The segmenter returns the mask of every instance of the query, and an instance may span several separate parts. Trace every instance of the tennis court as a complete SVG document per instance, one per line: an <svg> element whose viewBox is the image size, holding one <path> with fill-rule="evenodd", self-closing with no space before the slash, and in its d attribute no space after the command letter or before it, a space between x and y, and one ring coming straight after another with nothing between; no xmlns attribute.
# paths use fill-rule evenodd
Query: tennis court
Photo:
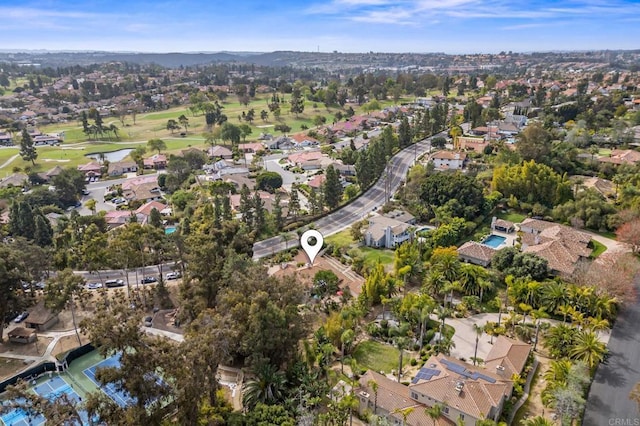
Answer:
<svg viewBox="0 0 640 426"><path fill-rule="evenodd" d="M50 400L54 400L65 395L72 401L78 404L82 402L80 397L62 377L55 376L33 387L32 390L39 395ZM5 426L34 426L43 425L47 422L42 415L29 415L24 409L18 408L0 416L0 418ZM85 411L78 411L84 424L89 424L88 417ZM17 400L19 403L24 401Z"/></svg>
<svg viewBox="0 0 640 426"><path fill-rule="evenodd" d="M99 388L119 405L123 407L134 404L135 400L126 392L118 390L116 384L112 383L109 383L105 385L101 384L96 378L96 373L97 369L110 367L115 368L120 368L120 354L117 354L98 363L84 370L84 374Z"/></svg>
<svg viewBox="0 0 640 426"><path fill-rule="evenodd" d="M31 416L24 410L20 408L16 408L0 416L0 421L2 421L2 424L6 426L37 426L44 425L46 422L45 418L41 415ZM17 403L25 402L18 400Z"/></svg>

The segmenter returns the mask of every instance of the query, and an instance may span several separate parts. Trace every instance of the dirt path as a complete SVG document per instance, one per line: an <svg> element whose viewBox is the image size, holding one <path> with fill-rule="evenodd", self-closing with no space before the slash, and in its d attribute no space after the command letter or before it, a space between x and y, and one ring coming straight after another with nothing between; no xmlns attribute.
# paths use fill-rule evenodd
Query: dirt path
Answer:
<svg viewBox="0 0 640 426"><path fill-rule="evenodd" d="M0 169L2 169L9 165L11 163L20 156L18 155L20 154L15 154L15 155L11 157L7 160L1 165L0 164Z"/></svg>

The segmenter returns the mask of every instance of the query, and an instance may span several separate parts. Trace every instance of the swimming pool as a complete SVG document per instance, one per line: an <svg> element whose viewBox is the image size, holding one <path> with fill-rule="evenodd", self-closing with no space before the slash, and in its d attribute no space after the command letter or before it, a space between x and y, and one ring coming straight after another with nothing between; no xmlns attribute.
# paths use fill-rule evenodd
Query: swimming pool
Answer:
<svg viewBox="0 0 640 426"><path fill-rule="evenodd" d="M493 248L496 248L503 244L506 240L506 238L504 237L492 234L483 241L482 244L486 245Z"/></svg>
<svg viewBox="0 0 640 426"><path fill-rule="evenodd" d="M176 231L176 227L172 227L174 226L165 228L165 234L168 235L174 233Z"/></svg>

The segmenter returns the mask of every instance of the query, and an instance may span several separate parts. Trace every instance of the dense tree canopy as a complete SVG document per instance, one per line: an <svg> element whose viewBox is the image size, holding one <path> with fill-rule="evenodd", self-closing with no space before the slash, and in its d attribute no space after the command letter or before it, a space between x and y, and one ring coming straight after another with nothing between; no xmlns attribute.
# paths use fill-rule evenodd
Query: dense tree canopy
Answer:
<svg viewBox="0 0 640 426"><path fill-rule="evenodd" d="M483 191L480 183L470 176L457 172L452 173L435 173L429 174L422 185L420 198L430 207L432 212L431 217L435 217L435 208L444 206L446 205L450 211L451 217L459 217L471 220L483 213L484 205Z"/></svg>
<svg viewBox="0 0 640 426"><path fill-rule="evenodd" d="M493 174L492 189L501 193L506 198L513 196L519 201L529 203L539 203L545 206L550 207L566 202L572 196L570 183L566 177L558 174L549 167L531 160L517 165L503 165L496 167Z"/></svg>

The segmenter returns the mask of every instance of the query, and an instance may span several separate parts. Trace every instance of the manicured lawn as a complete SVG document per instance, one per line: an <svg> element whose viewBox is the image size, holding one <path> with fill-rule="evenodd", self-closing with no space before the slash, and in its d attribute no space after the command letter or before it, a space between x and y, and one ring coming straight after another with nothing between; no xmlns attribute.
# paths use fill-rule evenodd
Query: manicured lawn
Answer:
<svg viewBox="0 0 640 426"><path fill-rule="evenodd" d="M526 220L526 216L522 214L513 212L509 212L507 213L502 213L498 214L498 218L516 223L521 223L525 218Z"/></svg>
<svg viewBox="0 0 640 426"><path fill-rule="evenodd" d="M335 234L330 236L325 239L325 243L333 245L339 247L347 247L353 244L354 242L349 229L347 229Z"/></svg>
<svg viewBox="0 0 640 426"><path fill-rule="evenodd" d="M383 371L389 374L393 368L397 371L399 359L399 350L390 345L371 340L367 340L358 344L353 352L353 356L360 365L378 372ZM403 366L409 363L410 356L405 352L403 359Z"/></svg>
<svg viewBox="0 0 640 426"><path fill-rule="evenodd" d="M389 267L393 264L395 256L394 251L390 250L382 249L378 249L367 247L359 247L358 250L363 254L365 261L364 259L365 268L372 268L378 261L382 263L385 267Z"/></svg>
<svg viewBox="0 0 640 426"><path fill-rule="evenodd" d="M591 242L594 247L594 249L590 256L590 258L595 259L607 250L607 247L603 244L593 239L592 238Z"/></svg>

